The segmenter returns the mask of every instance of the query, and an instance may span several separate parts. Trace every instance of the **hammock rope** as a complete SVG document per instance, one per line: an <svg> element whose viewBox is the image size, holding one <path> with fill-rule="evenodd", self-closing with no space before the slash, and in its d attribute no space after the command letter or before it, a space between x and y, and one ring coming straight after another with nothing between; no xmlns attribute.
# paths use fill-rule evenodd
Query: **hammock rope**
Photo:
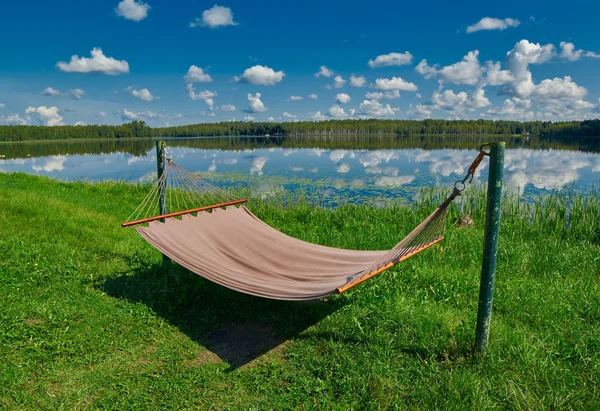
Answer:
<svg viewBox="0 0 600 411"><path fill-rule="evenodd" d="M163 156L163 172L142 202L123 225L123 227L149 223L148 227L138 227L137 231L158 250L183 266L208 279L238 291L269 298L295 300L316 299L336 292L342 293L443 240L449 205L471 182L476 169L487 153L482 146L478 155L469 168L465 178L456 182L451 195L406 236L388 251L343 250L304 242L285 235L261 221L242 205L248 200L238 198L229 191L215 186L175 164L170 157ZM212 215L201 212L212 210Z"/></svg>

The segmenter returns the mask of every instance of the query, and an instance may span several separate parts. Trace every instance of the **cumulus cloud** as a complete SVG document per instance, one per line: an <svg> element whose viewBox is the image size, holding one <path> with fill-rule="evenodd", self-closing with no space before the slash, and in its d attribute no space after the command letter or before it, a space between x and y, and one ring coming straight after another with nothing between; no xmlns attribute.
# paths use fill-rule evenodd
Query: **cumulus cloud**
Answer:
<svg viewBox="0 0 600 411"><path fill-rule="evenodd" d="M316 76L317 78L321 76L328 78L333 76L334 74L334 72L330 69L323 65L324 66L320 66L320 71L315 74L315 78Z"/></svg>
<svg viewBox="0 0 600 411"><path fill-rule="evenodd" d="M256 119L252 116L244 116L244 121L249 122L251 122L255 120Z"/></svg>
<svg viewBox="0 0 600 411"><path fill-rule="evenodd" d="M147 120L158 119L164 117L160 114L149 111L141 112L135 112L131 111L126 108L125 107L122 113L121 112L121 117L123 121L131 121L138 120L136 121Z"/></svg>
<svg viewBox="0 0 600 411"><path fill-rule="evenodd" d="M47 126L54 126L63 125L62 121L63 117L59 115L59 110L56 106L50 107L43 106L35 107L30 106L26 109L25 113L28 119L32 118L37 120L41 123Z"/></svg>
<svg viewBox="0 0 600 411"><path fill-rule="evenodd" d="M146 102L151 102L160 98L157 96L152 95L152 93L146 88L145 88L141 90L137 90L130 86L125 90L131 92L132 96Z"/></svg>
<svg viewBox="0 0 600 411"><path fill-rule="evenodd" d="M527 99L521 99L517 97L513 97L512 99L506 99L501 107L488 109L486 113L492 115L492 117L499 117L511 119L531 120L535 117L533 111L529 110L531 107L531 100Z"/></svg>
<svg viewBox="0 0 600 411"><path fill-rule="evenodd" d="M257 65L252 67L245 70L243 74L239 77L235 77L234 80L237 82L241 82L250 84L257 85L271 86L281 82L285 74L283 71L276 71L266 66Z"/></svg>
<svg viewBox="0 0 600 411"><path fill-rule="evenodd" d="M138 22L142 20L147 17L148 11L151 7L146 3L140 1L130 0L122 0L118 5L115 11L118 15L126 19L132 20Z"/></svg>
<svg viewBox="0 0 600 411"><path fill-rule="evenodd" d="M393 66L399 66L411 64L413 56L410 52L407 51L403 53L397 53L393 52L386 55L381 55L377 56L375 60L369 60L368 65L372 68L378 67Z"/></svg>
<svg viewBox="0 0 600 411"><path fill-rule="evenodd" d="M237 25L237 23L233 21L233 14L230 8L228 7L219 6L215 4L212 8L204 11L202 15L202 19L196 17L194 21L190 23L189 27L193 28L199 26L203 26L211 28L215 28L224 26Z"/></svg>
<svg viewBox="0 0 600 411"><path fill-rule="evenodd" d="M465 55L461 61L448 66L443 67L439 70L437 64L433 66L429 66L426 60L422 60L415 68L415 71L421 74L427 79L429 79L437 76L439 79L457 84L474 85L478 83L482 74L482 70L479 63L478 58L479 50L474 50Z"/></svg>
<svg viewBox="0 0 600 411"><path fill-rule="evenodd" d="M119 61L111 57L106 57L100 48L94 48L91 52L91 58L81 57L81 58L77 55L73 55L69 63L63 62L58 62L55 67L64 72L91 73L101 73L109 75L117 75L127 73L129 72L129 64L124 60Z"/></svg>
<svg viewBox="0 0 600 411"><path fill-rule="evenodd" d="M346 84L344 83L348 82L339 75L337 75L334 79L334 83L333 87L336 88L341 88Z"/></svg>
<svg viewBox="0 0 600 411"><path fill-rule="evenodd" d="M413 107L412 103L409 107L410 107L409 111L407 113L410 118L430 118L432 114L432 109L430 106L423 104L418 104Z"/></svg>
<svg viewBox="0 0 600 411"><path fill-rule="evenodd" d="M78 89L73 89L69 90L69 94L75 99L79 100L84 96L87 94L81 89L77 88Z"/></svg>
<svg viewBox="0 0 600 411"><path fill-rule="evenodd" d="M288 112L285 112L281 115L285 118L290 119L296 119L297 117L297 116Z"/></svg>
<svg viewBox="0 0 600 411"><path fill-rule="evenodd" d="M394 116L396 110L392 108L389 104L383 105L377 100L364 100L360 105L357 111L359 115L370 117L371 116L377 117L386 116Z"/></svg>
<svg viewBox="0 0 600 411"><path fill-rule="evenodd" d="M19 125L28 125L29 123L27 119L25 118L20 117L19 114L13 113L15 114L9 114L8 116L4 117L5 116L0 117L0 122L8 124Z"/></svg>
<svg viewBox="0 0 600 411"><path fill-rule="evenodd" d="M205 90L196 94L195 89L192 84L188 83L186 87L188 92L188 96L193 100L204 100L211 110L213 109L214 105L214 98L218 94L214 91Z"/></svg>
<svg viewBox="0 0 600 411"><path fill-rule="evenodd" d="M513 75L510 70L502 70L500 62L493 63L495 62L488 61L485 71L486 70L485 83L492 86L509 84L515 80Z"/></svg>
<svg viewBox="0 0 600 411"><path fill-rule="evenodd" d="M575 47L573 43L565 42L564 41L560 43L560 47L561 51L560 56L567 59L571 61L575 61L579 60L584 52L583 50L575 50Z"/></svg>
<svg viewBox="0 0 600 411"><path fill-rule="evenodd" d="M357 77L353 76L351 76L350 79L350 85L354 87L364 87L366 84L366 80L364 76Z"/></svg>
<svg viewBox="0 0 600 411"><path fill-rule="evenodd" d="M338 105L335 105L329 108L329 114L331 117L338 118L343 118L348 117L348 115L344 110L343 108Z"/></svg>
<svg viewBox="0 0 600 411"><path fill-rule="evenodd" d="M190 83L209 82L213 81L210 75L204 72L202 68L193 65L189 67L187 74L184 77L185 80Z"/></svg>
<svg viewBox="0 0 600 411"><path fill-rule="evenodd" d="M249 103L249 105L248 112L253 113L265 112L267 109L264 104L261 100L260 97L261 97L261 93L257 93L253 95L250 92L247 96Z"/></svg>
<svg viewBox="0 0 600 411"><path fill-rule="evenodd" d="M485 17L475 24L468 26L466 30L467 33L471 33L483 30L502 30L506 29L510 27L516 27L520 25L520 21L516 19L509 18L503 19Z"/></svg>
<svg viewBox="0 0 600 411"><path fill-rule="evenodd" d="M371 100L392 99L396 99L400 98L400 94L399 90L390 90L392 91L378 92L370 92L366 93L365 98Z"/></svg>
<svg viewBox="0 0 600 411"><path fill-rule="evenodd" d="M418 87L413 83L408 82L403 79L399 77L393 77L390 79L382 78L378 78L375 82L371 87L378 90L389 91L397 90L398 91L411 91L413 92L418 90Z"/></svg>
<svg viewBox="0 0 600 411"><path fill-rule="evenodd" d="M506 91L520 98L526 98L533 93L535 86L533 82L532 75L528 67L531 64L541 64L550 60L555 54L555 49L553 45L549 44L542 46L538 43L532 43L524 39L517 43L512 50L507 53L506 63L514 77L513 82L507 87Z"/></svg>
<svg viewBox="0 0 600 411"><path fill-rule="evenodd" d="M346 93L339 93L341 94L337 94L336 99L337 102L341 104L346 104L350 102L351 101L351 97Z"/></svg>
<svg viewBox="0 0 600 411"><path fill-rule="evenodd" d="M59 91L60 90L53 89L52 87L48 87L42 91L41 94L47 96L61 96L64 94Z"/></svg>
<svg viewBox="0 0 600 411"><path fill-rule="evenodd" d="M298 101L303 100L303 97L301 96L290 96L288 99L288 101Z"/></svg>
<svg viewBox="0 0 600 411"><path fill-rule="evenodd" d="M234 105L230 104L225 104L227 105L221 105L219 108L220 110L224 112L228 112L235 111L236 109L236 107Z"/></svg>
<svg viewBox="0 0 600 411"><path fill-rule="evenodd" d="M311 94L307 97L310 99L316 100L318 99L318 95L316 94Z"/></svg>
<svg viewBox="0 0 600 411"><path fill-rule="evenodd" d="M329 118L328 116L323 114L319 111L318 111L314 113L309 113L309 118L316 121L321 121L328 120Z"/></svg>

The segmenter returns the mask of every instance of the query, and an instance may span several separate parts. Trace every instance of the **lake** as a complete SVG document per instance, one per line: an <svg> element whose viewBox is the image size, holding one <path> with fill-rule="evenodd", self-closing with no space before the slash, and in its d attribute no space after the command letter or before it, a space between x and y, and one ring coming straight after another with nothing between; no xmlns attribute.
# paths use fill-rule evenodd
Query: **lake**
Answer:
<svg viewBox="0 0 600 411"><path fill-rule="evenodd" d="M301 191L325 204L334 205L341 201L378 203L401 199L411 200L421 187L439 184L448 186L464 176L478 149L489 137L467 136L425 136L405 137L370 136L267 137L232 137L169 139L166 144L174 162L191 172L202 173L206 179L220 186L251 186L265 195L281 190ZM66 180L102 181L107 180L147 181L156 177L156 153L154 140L78 140L58 142L0 143L0 172L18 171ZM567 185L584 191L600 183L600 138L543 140L533 137L502 137L507 143L505 162L505 185L508 190L524 197L561 189ZM487 162L484 160L473 182L487 180Z"/></svg>

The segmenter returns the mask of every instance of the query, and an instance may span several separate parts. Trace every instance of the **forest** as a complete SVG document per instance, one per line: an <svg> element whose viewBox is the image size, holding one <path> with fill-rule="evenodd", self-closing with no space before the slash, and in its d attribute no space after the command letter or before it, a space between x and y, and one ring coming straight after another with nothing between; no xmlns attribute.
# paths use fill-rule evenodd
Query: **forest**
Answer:
<svg viewBox="0 0 600 411"><path fill-rule="evenodd" d="M317 122L232 122L206 123L158 128L149 127L144 121L138 121L117 125L53 126L54 127L10 125L0 126L0 141L25 141L79 139L109 139L132 138L222 136L316 136L339 135L394 135L399 136L422 135L450 136L529 135L540 137L563 137L600 136L600 119L579 121L559 122L548 122L536 121L532 122L477 120L440 120L436 119L418 120L390 120L368 119L366 120L333 120Z"/></svg>

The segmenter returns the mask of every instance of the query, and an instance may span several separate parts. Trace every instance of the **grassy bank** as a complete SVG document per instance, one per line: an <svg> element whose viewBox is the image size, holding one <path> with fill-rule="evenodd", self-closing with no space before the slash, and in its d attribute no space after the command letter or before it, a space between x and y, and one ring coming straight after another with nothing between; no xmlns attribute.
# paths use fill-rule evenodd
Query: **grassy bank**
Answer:
<svg viewBox="0 0 600 411"><path fill-rule="evenodd" d="M0 408L17 409L59 408L160 409L266 409L270 408L333 409L443 408L464 409L599 409L600 403L600 225L598 192L585 197L575 193L552 197L529 206L508 200L502 226L489 356L482 361L470 355L474 335L483 230L483 193L474 189L459 205L474 216L474 228L458 228L448 224L446 241L343 295L316 302L296 303L265 300L229 291L176 267L161 269L160 255L131 230L119 228L147 191L147 187L115 183L62 183L30 175L0 174ZM249 207L265 221L287 233L308 241L346 248L389 248L420 221L440 198L437 193L424 193L415 207L378 209L346 206L331 210L316 209L301 202L286 208L277 200L251 200ZM451 221L462 211L453 206Z"/></svg>

